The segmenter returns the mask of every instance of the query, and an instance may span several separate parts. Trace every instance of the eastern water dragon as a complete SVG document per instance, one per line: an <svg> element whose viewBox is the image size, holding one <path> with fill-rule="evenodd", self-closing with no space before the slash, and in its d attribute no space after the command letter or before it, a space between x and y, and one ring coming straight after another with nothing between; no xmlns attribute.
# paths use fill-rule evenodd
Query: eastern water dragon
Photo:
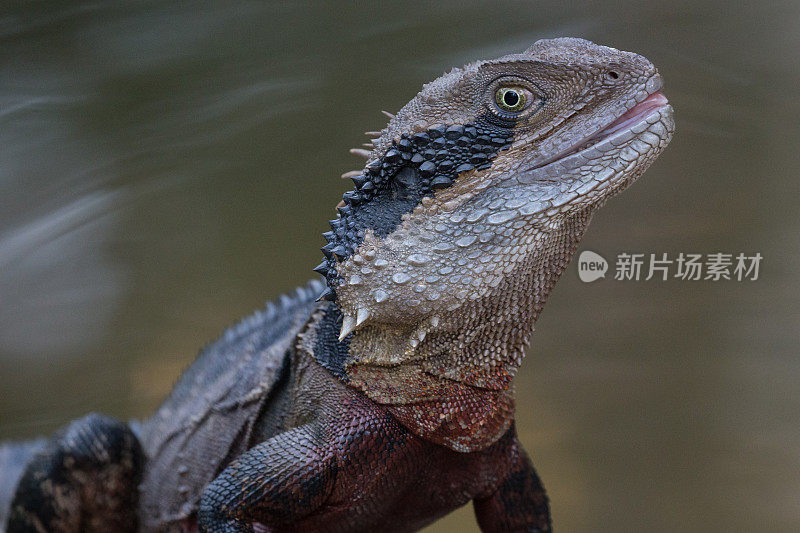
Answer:
<svg viewBox="0 0 800 533"><path fill-rule="evenodd" d="M674 129L672 108L661 92L662 81L655 67L642 56L572 38L538 41L524 52L457 68L428 84L374 136L364 169L349 174L356 186L344 195L323 246L324 260L316 269L326 280L313 282L248 317L202 351L151 419L129 424L96 413L73 422L48 440L0 446L1 507L9 533L33 531L414 531L471 501L482 531L551 531L547 494L514 431L513 378L547 296L572 257L594 211L637 179L669 143Z"/></svg>

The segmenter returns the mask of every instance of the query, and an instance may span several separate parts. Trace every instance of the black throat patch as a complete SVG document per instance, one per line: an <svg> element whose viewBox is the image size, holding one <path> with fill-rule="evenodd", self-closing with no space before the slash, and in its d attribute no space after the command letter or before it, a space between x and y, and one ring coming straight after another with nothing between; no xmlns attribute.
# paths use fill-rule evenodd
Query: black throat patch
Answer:
<svg viewBox="0 0 800 533"><path fill-rule="evenodd" d="M328 243L322 249L325 259L315 270L326 277L328 286L321 298L335 300L338 281L336 262L342 262L351 256L363 240L366 231L370 229L381 238L397 229L403 214L413 211L423 198L433 196L435 190L450 187L461 172L489 168L499 152L508 148L513 140L513 124L497 124L495 116L481 116L475 123L466 125L442 125L411 135L404 135L393 143L383 156L371 162L358 177L352 178L356 187L343 195L344 206L338 208L339 216L330 222L331 231L323 234Z"/></svg>

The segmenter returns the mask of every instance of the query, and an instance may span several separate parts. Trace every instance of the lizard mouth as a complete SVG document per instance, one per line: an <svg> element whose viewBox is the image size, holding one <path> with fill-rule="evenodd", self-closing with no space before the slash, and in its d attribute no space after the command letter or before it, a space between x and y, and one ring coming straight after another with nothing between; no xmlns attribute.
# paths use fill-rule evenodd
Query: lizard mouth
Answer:
<svg viewBox="0 0 800 533"><path fill-rule="evenodd" d="M622 114L609 124L573 145L529 169L532 170L540 168L571 155L587 149L623 130L629 129L644 120L652 113L668 105L668 100L662 92L658 90Z"/></svg>

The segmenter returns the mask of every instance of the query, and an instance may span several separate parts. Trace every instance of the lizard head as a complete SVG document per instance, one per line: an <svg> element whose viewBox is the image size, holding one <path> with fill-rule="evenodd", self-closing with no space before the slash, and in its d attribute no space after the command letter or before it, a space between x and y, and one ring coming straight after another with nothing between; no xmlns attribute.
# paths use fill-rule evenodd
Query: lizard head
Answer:
<svg viewBox="0 0 800 533"><path fill-rule="evenodd" d="M639 177L670 141L674 126L671 107L661 92L662 81L655 67L644 57L574 38L540 40L523 52L454 69L427 85L395 115L373 143L365 168L354 176L355 188L345 193L330 232L326 232L325 260L317 269L329 282L325 297L333 299L343 315L340 341L363 332L353 365L390 366L422 361L427 372L483 387L506 387L520 361L525 343L547 295L574 252L593 212ZM394 349L386 348L388 336L399 341Z"/></svg>

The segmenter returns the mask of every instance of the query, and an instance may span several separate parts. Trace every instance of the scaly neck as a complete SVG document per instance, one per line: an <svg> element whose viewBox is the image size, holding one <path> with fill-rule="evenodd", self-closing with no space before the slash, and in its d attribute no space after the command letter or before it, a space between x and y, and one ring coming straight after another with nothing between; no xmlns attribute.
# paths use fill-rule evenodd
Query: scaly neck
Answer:
<svg viewBox="0 0 800 533"><path fill-rule="evenodd" d="M348 383L361 390L376 402L386 405L412 431L428 439L461 451L473 451L490 445L504 433L513 419L512 379L521 362L535 323L552 288L570 260L589 221L589 212L566 220L564 224L541 236L539 247L512 272L508 273L494 291L462 308L425 319L422 323L394 324L369 324L350 335L348 356L344 366Z"/></svg>

